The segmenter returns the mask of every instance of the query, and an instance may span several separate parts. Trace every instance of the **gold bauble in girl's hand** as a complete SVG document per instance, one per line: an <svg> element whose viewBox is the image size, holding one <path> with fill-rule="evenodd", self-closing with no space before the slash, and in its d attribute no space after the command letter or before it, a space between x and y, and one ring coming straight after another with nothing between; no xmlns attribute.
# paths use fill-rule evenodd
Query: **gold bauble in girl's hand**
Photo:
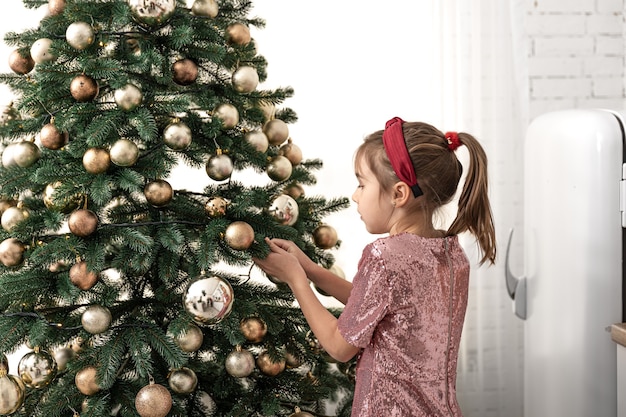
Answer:
<svg viewBox="0 0 626 417"><path fill-rule="evenodd" d="M111 162L110 156L108 151L104 149L100 148L90 148L85 151L82 159L83 165L86 171L92 174L98 174L106 172L110 166Z"/></svg>
<svg viewBox="0 0 626 417"><path fill-rule="evenodd" d="M61 14L64 10L66 5L66 0L49 0L48 3L48 14L52 16Z"/></svg>
<svg viewBox="0 0 626 417"><path fill-rule="evenodd" d="M18 363L18 374L26 386L32 388L41 388L49 384L57 375L57 365L52 355L43 350L36 349L35 351L25 354Z"/></svg>
<svg viewBox="0 0 626 417"><path fill-rule="evenodd" d="M313 232L313 238L314 244L318 247L322 249L329 249L334 248L338 241L338 237L336 231L333 227L326 224L324 224L317 227Z"/></svg>
<svg viewBox="0 0 626 417"><path fill-rule="evenodd" d="M302 161L303 157L301 149L297 145L293 143L291 139L288 139L287 142L282 145L279 150L279 154L287 157L293 166L299 165Z"/></svg>
<svg viewBox="0 0 626 417"><path fill-rule="evenodd" d="M16 376L8 374L8 365L6 370L0 368L0 393L3 393L0 396L0 415L9 415L17 411L23 404L25 396L25 391L26 389L21 379Z"/></svg>
<svg viewBox="0 0 626 417"><path fill-rule="evenodd" d="M7 238L0 243L0 261L3 265L7 267L11 267L19 265L23 262L23 255L25 251L25 247L23 243L18 240L14 238Z"/></svg>
<svg viewBox="0 0 626 417"><path fill-rule="evenodd" d="M96 214L92 211L87 209L80 209L73 212L70 216L68 221L68 225L71 232L75 235L81 237L86 237L90 235L96 231L98 224L98 218Z"/></svg>
<svg viewBox="0 0 626 417"><path fill-rule="evenodd" d="M135 407L138 414L142 417L165 417L171 409L172 405L172 398L170 393L166 388L161 385L153 383L143 387L137 394L135 400Z"/></svg>
<svg viewBox="0 0 626 417"><path fill-rule="evenodd" d="M70 84L70 92L72 96L76 101L81 102L87 102L91 101L97 97L99 92L99 86L97 81L90 77L84 74L80 74L73 79Z"/></svg>
<svg viewBox="0 0 626 417"><path fill-rule="evenodd" d="M192 369L185 367L179 369L173 370L170 374L168 378L168 383L170 387L175 393L180 394L190 394L196 389L198 381L197 377L195 373Z"/></svg>
<svg viewBox="0 0 626 417"><path fill-rule="evenodd" d="M216 17L219 11L219 6L215 0L195 0L192 6L191 11L192 15L214 18Z"/></svg>
<svg viewBox="0 0 626 417"><path fill-rule="evenodd" d="M67 27L66 32L66 40L70 46L78 50L83 50L90 46L94 42L95 38L95 34L92 26L85 22L79 22L81 21L72 23Z"/></svg>
<svg viewBox="0 0 626 417"><path fill-rule="evenodd" d="M255 359L251 352L238 346L236 349L228 354L225 361L225 368L228 374L234 377L241 378L249 376L255 368Z"/></svg>
<svg viewBox="0 0 626 417"><path fill-rule="evenodd" d="M35 65L34 61L30 55L30 53L25 53L19 49L15 49L9 56L9 66L16 74L23 75L30 73L33 69Z"/></svg>
<svg viewBox="0 0 626 417"><path fill-rule="evenodd" d="M72 284L84 291L91 289L99 280L99 274L93 271L89 270L87 263L84 261L79 261L72 266L69 271L69 278Z"/></svg>
<svg viewBox="0 0 626 417"><path fill-rule="evenodd" d="M231 129L235 127L239 122L239 113L236 107L231 104L227 103L223 103L218 106L214 111L213 116L221 120L222 122L222 126L226 129Z"/></svg>
<svg viewBox="0 0 626 417"><path fill-rule="evenodd" d="M257 130L248 132L244 135L245 140L256 150L263 153L267 150L269 146L269 142L267 136L261 131Z"/></svg>
<svg viewBox="0 0 626 417"><path fill-rule="evenodd" d="M139 157L139 150L136 144L132 141L128 139L123 138L116 141L111 148L109 152L110 157L111 161L116 165L124 167L128 167L134 165L137 161Z"/></svg>
<svg viewBox="0 0 626 417"><path fill-rule="evenodd" d="M187 149L190 145L192 141L192 133L190 128L184 123L180 121L175 121L166 126L163 132L163 139L166 146L175 151L181 151Z"/></svg>
<svg viewBox="0 0 626 417"><path fill-rule="evenodd" d="M228 246L236 250L245 250L249 248L254 241L255 234L253 228L247 223L243 221L235 221L226 228L224 235L224 239Z"/></svg>
<svg viewBox="0 0 626 417"><path fill-rule="evenodd" d="M257 317L249 317L244 319L240 323L240 330L246 340L252 343L260 343L264 338L267 333L267 325L261 318Z"/></svg>
<svg viewBox="0 0 626 417"><path fill-rule="evenodd" d="M268 352L261 352L257 358L256 363L257 367L266 375L275 376L281 373L285 369L286 365L285 360L278 360L277 362L273 362Z"/></svg>
<svg viewBox="0 0 626 417"><path fill-rule="evenodd" d="M68 132L61 132L52 121L44 125L41 130L39 136L41 144L47 149L56 150L60 149L68 143L69 136Z"/></svg>
<svg viewBox="0 0 626 417"><path fill-rule="evenodd" d="M293 167L290 161L284 156L278 155L269 162L266 170L268 175L272 180L277 181L283 181L288 180L292 173Z"/></svg>
<svg viewBox="0 0 626 417"><path fill-rule="evenodd" d="M39 64L51 61L55 59L55 55L51 52L52 40L48 38L40 38L33 43L30 49L30 55L36 64Z"/></svg>
<svg viewBox="0 0 626 417"><path fill-rule="evenodd" d="M88 366L76 372L75 380L75 384L78 389L82 394L87 395L93 395L99 392L101 388L98 383L97 378L97 368L93 366Z"/></svg>
<svg viewBox="0 0 626 417"><path fill-rule="evenodd" d="M241 23L233 23L227 27L226 32L226 38L229 43L241 46L247 45L251 40L251 36L249 28L245 25Z"/></svg>
<svg viewBox="0 0 626 417"><path fill-rule="evenodd" d="M285 122L280 119L274 119L265 123L263 127L263 131L266 135L270 144L274 146L279 146L287 140L289 136L289 131L288 126Z"/></svg>
<svg viewBox="0 0 626 417"><path fill-rule="evenodd" d="M145 27L158 27L166 24L169 19L173 14L176 8L176 0L128 0L131 12L131 15L136 22Z"/></svg>
<svg viewBox="0 0 626 417"><path fill-rule="evenodd" d="M172 199L174 194L171 185L166 181L161 179L157 179L146 184L144 188L144 194L148 202L152 205L156 207L162 207L168 204Z"/></svg>
<svg viewBox="0 0 626 417"><path fill-rule="evenodd" d="M92 334L98 334L106 332L110 327L112 320L112 315L110 311L107 307L99 305L91 305L86 308L81 317L81 323L85 331Z"/></svg>
<svg viewBox="0 0 626 417"><path fill-rule="evenodd" d="M185 86L193 84L196 80L198 75L198 66L193 60L186 58L178 60L172 64L172 77L175 83L180 85Z"/></svg>
<svg viewBox="0 0 626 417"><path fill-rule="evenodd" d="M233 86L236 91L244 94L253 92L256 88L259 82L259 76L255 68L250 66L241 66L236 69L232 75L231 80Z"/></svg>
<svg viewBox="0 0 626 417"><path fill-rule="evenodd" d="M221 181L226 179L230 177L232 173L234 168L233 163L230 157L226 155L222 154L210 156L205 168L208 176L212 179L216 181Z"/></svg>
<svg viewBox="0 0 626 417"><path fill-rule="evenodd" d="M131 111L138 107L142 103L143 99L143 94L141 90L133 84L129 83L114 91L114 99L117 105L121 110L126 111Z"/></svg>

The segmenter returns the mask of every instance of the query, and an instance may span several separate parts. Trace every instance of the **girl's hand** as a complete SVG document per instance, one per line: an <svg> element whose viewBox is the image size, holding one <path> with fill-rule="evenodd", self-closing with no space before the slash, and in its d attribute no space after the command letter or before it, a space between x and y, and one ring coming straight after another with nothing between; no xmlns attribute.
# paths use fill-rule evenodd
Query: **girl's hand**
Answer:
<svg viewBox="0 0 626 417"><path fill-rule="evenodd" d="M296 255L298 251L307 259L306 255L292 242L277 239L273 240L266 238L265 240L268 244L271 251L266 258L262 259L258 258L253 258L254 263L267 274L291 286L299 280L307 280L306 275ZM297 252L295 254L289 251Z"/></svg>
<svg viewBox="0 0 626 417"><path fill-rule="evenodd" d="M289 253L293 255L298 261L305 271L312 266L315 266L315 264L295 243L289 240L275 238L270 240L271 239L266 238L266 242L268 242L268 244L273 243L280 248Z"/></svg>

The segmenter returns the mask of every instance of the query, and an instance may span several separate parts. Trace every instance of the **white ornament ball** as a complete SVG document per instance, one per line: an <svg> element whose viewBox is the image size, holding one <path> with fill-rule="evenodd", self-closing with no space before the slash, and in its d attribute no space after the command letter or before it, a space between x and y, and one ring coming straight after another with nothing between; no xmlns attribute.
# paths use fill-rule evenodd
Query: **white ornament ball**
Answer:
<svg viewBox="0 0 626 417"><path fill-rule="evenodd" d="M114 99L117 105L121 110L128 111L134 110L136 108L142 103L143 99L143 94L141 90L136 86L130 83L114 91Z"/></svg>
<svg viewBox="0 0 626 417"><path fill-rule="evenodd" d="M92 26L85 22L75 22L70 24L66 30L66 39L69 44L76 49L83 50L90 46L94 42L95 36Z"/></svg>
<svg viewBox="0 0 626 417"><path fill-rule="evenodd" d="M232 79L231 79L233 86L237 92L242 93L249 93L253 92L256 88L259 82L259 76L255 68L250 66L240 66L232 75Z"/></svg>
<svg viewBox="0 0 626 417"><path fill-rule="evenodd" d="M37 65L38 64L54 60L55 57L50 50L52 44L52 40L48 38L40 38L32 44L30 51L31 56Z"/></svg>

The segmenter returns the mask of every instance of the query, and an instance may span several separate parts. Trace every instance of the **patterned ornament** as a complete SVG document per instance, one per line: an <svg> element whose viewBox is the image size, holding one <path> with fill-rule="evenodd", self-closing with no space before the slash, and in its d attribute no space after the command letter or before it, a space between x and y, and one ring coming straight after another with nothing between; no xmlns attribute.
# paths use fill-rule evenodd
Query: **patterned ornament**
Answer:
<svg viewBox="0 0 626 417"><path fill-rule="evenodd" d="M212 18L216 17L219 11L219 6L215 0L195 0L192 6L191 11L193 15Z"/></svg>
<svg viewBox="0 0 626 417"><path fill-rule="evenodd" d="M179 120L177 120L167 125L163 132L163 139L166 146L175 151L181 151L187 149L190 145L192 141L192 133L190 128L186 124Z"/></svg>
<svg viewBox="0 0 626 417"><path fill-rule="evenodd" d="M82 237L86 237L92 234L96 231L98 224L98 218L96 214L92 211L87 209L78 209L71 214L68 220L68 224L70 232L77 236Z"/></svg>
<svg viewBox="0 0 626 417"><path fill-rule="evenodd" d="M184 367L179 369L173 370L170 374L168 378L168 383L170 387L175 393L180 394L189 394L193 392L197 387L198 379L194 371L186 367Z"/></svg>
<svg viewBox="0 0 626 417"><path fill-rule="evenodd" d="M185 352L194 352L200 349L202 345L204 337L202 330L197 326L190 323L187 328L184 332L174 337L174 342Z"/></svg>
<svg viewBox="0 0 626 417"><path fill-rule="evenodd" d="M285 142L289 137L289 130L288 126L285 122L280 119L274 119L265 123L263 127L263 131L267 137L270 144L274 146L279 146Z"/></svg>
<svg viewBox="0 0 626 417"><path fill-rule="evenodd" d="M228 205L228 201L221 197L212 197L206 202L205 207L205 211L209 217L214 218L222 217L226 214L226 210Z"/></svg>
<svg viewBox="0 0 626 417"><path fill-rule="evenodd" d="M161 179L157 179L152 181L145 185L144 190L144 194L148 202L155 207L162 207L170 203L173 197L174 193L171 185L166 181Z"/></svg>
<svg viewBox="0 0 626 417"><path fill-rule="evenodd" d="M269 212L280 224L292 226L296 223L299 215L299 208L297 202L293 198L286 194L283 194L274 199L269 208Z"/></svg>
<svg viewBox="0 0 626 417"><path fill-rule="evenodd" d="M284 181L288 179L291 175L293 171L293 167L290 161L286 157L281 155L278 155L273 158L269 162L266 170L268 175L272 180L277 181Z"/></svg>
<svg viewBox="0 0 626 417"><path fill-rule="evenodd" d="M176 9L176 0L128 0L131 12L131 15L136 22L142 26L147 27L158 27L166 24Z"/></svg>
<svg viewBox="0 0 626 417"><path fill-rule="evenodd" d="M239 23L233 23L227 27L226 32L226 38L229 43L235 45L244 46L250 43L251 39L250 29L245 24Z"/></svg>
<svg viewBox="0 0 626 417"><path fill-rule="evenodd" d="M132 141L128 139L122 138L114 143L109 152L110 157L111 161L116 165L120 166L125 167L133 166L137 161L139 157L139 150L136 144Z"/></svg>
<svg viewBox="0 0 626 417"><path fill-rule="evenodd" d="M172 65L172 77L175 83L182 86L192 85L197 79L198 75L198 67L196 63L192 60L188 58L176 60Z"/></svg>
<svg viewBox="0 0 626 417"><path fill-rule="evenodd" d="M40 141L43 146L48 149L54 150L58 150L64 146L68 143L69 136L68 132L62 132L55 126L53 119L51 122L44 125L41 130L39 134Z"/></svg>
<svg viewBox="0 0 626 417"><path fill-rule="evenodd" d="M40 64L54 60L56 58L54 54L50 51L52 44L52 40L48 38L40 38L31 45L30 51L30 55L36 64Z"/></svg>
<svg viewBox="0 0 626 417"><path fill-rule="evenodd" d="M233 221L226 229L224 235L224 239L227 245L233 249L238 250L246 250L253 244L255 235L254 230L248 223L242 221Z"/></svg>
<svg viewBox="0 0 626 417"><path fill-rule="evenodd" d="M264 351L265 352L260 353L256 361L257 367L266 375L271 376L275 376L279 374L285 370L286 364L284 360L280 360L277 362L273 362L268 352Z"/></svg>
<svg viewBox="0 0 626 417"><path fill-rule="evenodd" d="M143 387L137 394L135 400L135 407L138 414L142 417L165 417L171 409L172 405L172 398L170 393L166 388L161 385L152 382L148 385Z"/></svg>
<svg viewBox="0 0 626 417"><path fill-rule="evenodd" d="M93 395L99 392L101 389L97 380L97 368L94 366L88 366L76 372L75 379L75 384L78 389L82 394L87 395Z"/></svg>
<svg viewBox="0 0 626 417"><path fill-rule="evenodd" d="M225 361L225 368L228 374L234 377L241 378L249 376L255 368L255 361L254 357L250 351L241 348L241 346L237 346L236 349L228 354Z"/></svg>
<svg viewBox="0 0 626 417"><path fill-rule="evenodd" d="M183 305L186 311L198 325L212 325L218 323L227 317L231 311L234 298L234 292L232 287L229 282L217 276L211 276L201 275L191 280L183 296Z"/></svg>
<svg viewBox="0 0 626 417"><path fill-rule="evenodd" d="M92 334L98 334L106 332L110 327L112 320L112 315L110 311L107 307L99 305L91 305L86 308L81 317L81 323L85 331L86 331Z"/></svg>
<svg viewBox="0 0 626 417"><path fill-rule="evenodd" d="M88 173L94 174L98 174L106 172L109 169L111 162L110 156L108 151L104 149L100 148L90 148L85 151L82 159L83 165L85 169Z"/></svg>
<svg viewBox="0 0 626 417"><path fill-rule="evenodd" d="M15 49L9 56L9 66L16 74L20 75L24 75L29 73L34 69L35 63L33 59L29 53L25 53L19 49Z"/></svg>
<svg viewBox="0 0 626 417"><path fill-rule="evenodd" d="M24 355L19 362L17 367L18 373L22 381L27 387L34 388L41 388L49 384L57 375L57 365L55 360L51 354L43 350L35 348L35 350Z"/></svg>
<svg viewBox="0 0 626 417"><path fill-rule="evenodd" d="M69 45L78 50L83 50L92 45L95 39L95 35L92 26L85 22L74 22L67 27L65 36L67 41Z"/></svg>
<svg viewBox="0 0 626 417"><path fill-rule="evenodd" d="M124 111L131 111L138 107L142 103L143 99L143 94L141 90L133 84L129 83L124 86L120 88L115 90L114 95L114 100L119 108Z"/></svg>
<svg viewBox="0 0 626 417"><path fill-rule="evenodd" d="M212 179L216 181L221 181L229 178L232 173L234 168L233 163L230 157L224 154L218 149L218 153L216 155L212 155L208 160L205 168L208 176Z"/></svg>
<svg viewBox="0 0 626 417"><path fill-rule="evenodd" d="M231 129L235 127L239 122L239 113L236 107L231 104L227 103L223 103L216 107L214 111L213 116L221 120L223 128L227 129Z"/></svg>
<svg viewBox="0 0 626 417"><path fill-rule="evenodd" d="M252 343L260 343L264 338L267 333L267 325L261 318L257 317L249 317L244 319L240 323L240 330L246 340Z"/></svg>
<svg viewBox="0 0 626 417"><path fill-rule="evenodd" d="M259 82L259 76L255 68L250 66L239 66L232 75L231 80L233 86L236 91L240 93L245 94L253 92L256 88Z"/></svg>
<svg viewBox="0 0 626 417"><path fill-rule="evenodd" d="M299 165L302 161L303 157L301 149L297 145L292 142L292 139L288 139L287 142L282 145L279 150L279 154L283 156L287 157L293 166Z"/></svg>
<svg viewBox="0 0 626 417"><path fill-rule="evenodd" d="M93 271L88 268L87 262L83 261L79 261L72 266L69 271L69 278L72 284L84 291L91 289L99 280L99 274Z"/></svg>
<svg viewBox="0 0 626 417"><path fill-rule="evenodd" d="M9 415L17 411L24 403L26 389L21 379L16 376L8 374L8 363L5 367L0 365L0 415Z"/></svg>
<svg viewBox="0 0 626 417"><path fill-rule="evenodd" d="M269 146L269 142L267 137L262 131L253 131L247 132L244 136L245 140L255 149L259 152L266 152Z"/></svg>
<svg viewBox="0 0 626 417"><path fill-rule="evenodd" d="M98 96L99 92L99 86L97 81L90 77L84 74L80 74L73 79L70 84L70 92L72 96L76 101L81 102L89 102L93 100Z"/></svg>

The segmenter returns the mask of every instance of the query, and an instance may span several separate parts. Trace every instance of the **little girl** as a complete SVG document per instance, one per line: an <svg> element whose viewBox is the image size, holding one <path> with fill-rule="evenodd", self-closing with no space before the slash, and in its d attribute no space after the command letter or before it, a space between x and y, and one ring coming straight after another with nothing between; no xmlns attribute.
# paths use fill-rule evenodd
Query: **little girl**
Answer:
<svg viewBox="0 0 626 417"><path fill-rule="evenodd" d="M293 242L279 239L266 239L272 252L264 259L254 259L255 263L268 274L288 284L295 296L314 334L326 352L338 361L347 361L358 354L352 416L462 416L455 390L458 350L468 297L469 262L457 238L457 234L468 231L475 236L482 253L481 263L494 263L496 254L495 234L488 196L486 154L477 140L468 133L442 132L425 123L407 123L396 117L387 122L385 129L371 134L357 150L355 157L355 170L359 185L352 198L369 233L386 235L365 246L352 284L310 260ZM461 145L467 146L470 158L466 181L459 197L458 214L447 231L434 228L432 219L438 208L452 200L461 177L462 167L454 152ZM346 305L338 320L319 302L308 280Z"/></svg>

